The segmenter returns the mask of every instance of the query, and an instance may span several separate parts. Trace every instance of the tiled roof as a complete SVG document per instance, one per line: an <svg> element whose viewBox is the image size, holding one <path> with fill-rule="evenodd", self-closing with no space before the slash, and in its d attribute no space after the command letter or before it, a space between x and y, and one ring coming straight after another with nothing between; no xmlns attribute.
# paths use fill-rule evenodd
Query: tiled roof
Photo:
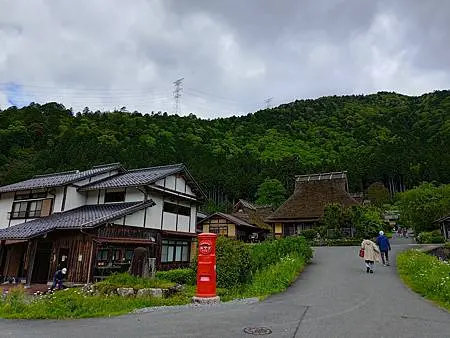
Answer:
<svg viewBox="0 0 450 338"><path fill-rule="evenodd" d="M47 188L61 186L79 181L114 169L121 168L121 164L115 163L106 165L96 166L91 169L83 171L72 171L56 173L41 175L37 175L30 179L20 182L0 187L0 193L7 192L21 191L25 190Z"/></svg>
<svg viewBox="0 0 450 338"><path fill-rule="evenodd" d="M199 224L216 216L218 216L224 218L233 223L237 225L250 227L255 228L259 228L256 226L252 225L241 219L232 215L219 212L217 212L200 221Z"/></svg>
<svg viewBox="0 0 450 338"><path fill-rule="evenodd" d="M150 200L145 202L136 202L120 203L97 205L88 205L60 213L55 213L47 217L40 218L4 229L0 229L0 239L26 239L38 236L51 231L61 229L91 228L99 225L105 222L113 220L142 209L146 207L154 205L154 201Z"/></svg>
<svg viewBox="0 0 450 338"><path fill-rule="evenodd" d="M85 191L86 190L93 190L109 188L116 188L134 186L140 186L153 183L165 177L185 170L184 164L171 165L154 167L130 170L125 173L96 182L82 186L79 190Z"/></svg>

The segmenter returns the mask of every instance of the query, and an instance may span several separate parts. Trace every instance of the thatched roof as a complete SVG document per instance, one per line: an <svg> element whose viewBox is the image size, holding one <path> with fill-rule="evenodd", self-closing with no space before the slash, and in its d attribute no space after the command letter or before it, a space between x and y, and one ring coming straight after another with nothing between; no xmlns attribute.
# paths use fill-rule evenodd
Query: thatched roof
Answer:
<svg viewBox="0 0 450 338"><path fill-rule="evenodd" d="M242 199L240 199L233 208L233 212L230 214L262 229L269 230L272 228L263 221L273 212L272 206L268 205L257 205Z"/></svg>
<svg viewBox="0 0 450 338"><path fill-rule="evenodd" d="M310 221L316 221L323 217L326 206L333 203L337 203L346 206L356 205L360 203L351 197L347 190L347 179L346 172L339 172L337 173L331 173L297 176L295 190L288 200L270 215L265 221L269 223L281 222Z"/></svg>

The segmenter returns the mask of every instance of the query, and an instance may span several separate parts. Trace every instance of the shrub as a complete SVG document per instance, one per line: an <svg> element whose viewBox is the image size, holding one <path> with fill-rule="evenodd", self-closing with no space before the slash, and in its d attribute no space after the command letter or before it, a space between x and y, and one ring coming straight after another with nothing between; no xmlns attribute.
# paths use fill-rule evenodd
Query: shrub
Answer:
<svg viewBox="0 0 450 338"><path fill-rule="evenodd" d="M174 282L157 279L153 279L141 277L133 276L127 273L117 273L111 275L101 282L95 284L95 290L102 294L110 294L115 292L117 288L134 288L135 290L145 288L169 288L175 286Z"/></svg>
<svg viewBox="0 0 450 338"><path fill-rule="evenodd" d="M313 229L308 229L303 231L302 230L301 236L305 237L308 240L312 240L316 238L317 238L318 232L317 230Z"/></svg>
<svg viewBox="0 0 450 338"><path fill-rule="evenodd" d="M177 269L165 271L158 271L156 274L156 278L161 280L165 280L176 283L186 285L194 285L196 282L196 274L194 270L189 268L185 268L187 269Z"/></svg>
<svg viewBox="0 0 450 338"><path fill-rule="evenodd" d="M232 288L249 281L251 277L250 270L250 251L249 246L242 242L222 236L217 238L216 247L216 260L217 286L223 288Z"/></svg>
<svg viewBox="0 0 450 338"><path fill-rule="evenodd" d="M284 291L293 283L300 272L301 272L305 265L305 258L295 253L294 254L283 257L277 263L272 265L268 268L258 271L254 275L252 282L246 287L243 293L244 297L265 297L272 294Z"/></svg>
<svg viewBox="0 0 450 338"><path fill-rule="evenodd" d="M296 254L303 257L307 263L312 257L312 250L306 239L301 236L290 236L285 238L268 241L266 241L251 247L251 267L253 272L263 269L268 266L277 262L284 257L290 254Z"/></svg>
<svg viewBox="0 0 450 338"><path fill-rule="evenodd" d="M416 239L419 244L433 244L444 243L445 241L444 237L441 234L439 230L434 230L436 231L426 232L420 232Z"/></svg>

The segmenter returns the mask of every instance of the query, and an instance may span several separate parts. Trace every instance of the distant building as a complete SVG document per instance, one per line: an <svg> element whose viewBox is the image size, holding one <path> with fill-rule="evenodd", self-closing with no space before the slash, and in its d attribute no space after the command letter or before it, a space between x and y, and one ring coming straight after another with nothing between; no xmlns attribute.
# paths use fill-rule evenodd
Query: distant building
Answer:
<svg viewBox="0 0 450 338"><path fill-rule="evenodd" d="M435 221L435 223L438 223L440 227L441 233L442 235L447 241L450 240L450 215L443 217Z"/></svg>
<svg viewBox="0 0 450 338"><path fill-rule="evenodd" d="M271 226L264 222L264 220L274 209L269 205L257 205L245 200L240 199L233 208L232 214L221 213L219 212L212 215L199 221L198 225L198 229L202 229L203 232L210 232L244 241L258 240L262 240L266 238L267 234L271 232Z"/></svg>
<svg viewBox="0 0 450 338"><path fill-rule="evenodd" d="M294 235L299 233L304 230L312 228L323 218L325 209L327 205L334 203L340 204L344 206L350 206L359 204L355 199L351 197L348 191L348 184L346 172L333 172L331 173L326 173L296 176L295 189L293 194L276 210L271 215L266 218L265 222L271 225L274 233L276 237Z"/></svg>

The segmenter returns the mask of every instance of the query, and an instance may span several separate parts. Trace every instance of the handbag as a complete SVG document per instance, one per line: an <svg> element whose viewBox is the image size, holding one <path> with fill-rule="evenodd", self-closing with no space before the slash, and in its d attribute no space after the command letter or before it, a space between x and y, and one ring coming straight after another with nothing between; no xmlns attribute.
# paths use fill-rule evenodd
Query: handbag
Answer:
<svg viewBox="0 0 450 338"><path fill-rule="evenodd" d="M365 252L364 248L360 248L359 253L359 257L363 258L365 253Z"/></svg>

